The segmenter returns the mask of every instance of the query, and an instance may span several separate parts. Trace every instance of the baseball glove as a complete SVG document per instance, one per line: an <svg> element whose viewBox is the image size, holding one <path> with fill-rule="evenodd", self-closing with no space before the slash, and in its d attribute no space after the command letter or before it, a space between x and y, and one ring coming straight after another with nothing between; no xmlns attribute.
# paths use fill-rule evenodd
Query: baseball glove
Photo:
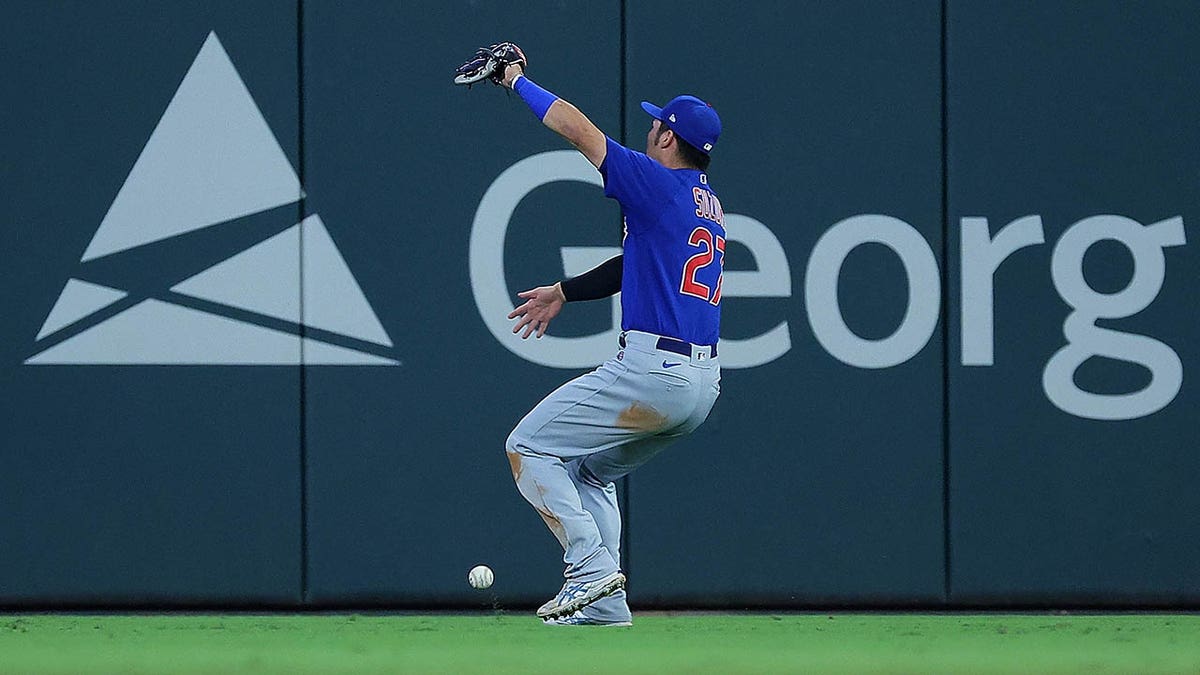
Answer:
<svg viewBox="0 0 1200 675"><path fill-rule="evenodd" d="M523 52L516 44L509 42L502 42L485 48L478 49L472 58L456 69L454 81L456 85L472 85L486 79L497 85L502 83L505 69L508 65L519 64L523 70L527 68L527 61Z"/></svg>

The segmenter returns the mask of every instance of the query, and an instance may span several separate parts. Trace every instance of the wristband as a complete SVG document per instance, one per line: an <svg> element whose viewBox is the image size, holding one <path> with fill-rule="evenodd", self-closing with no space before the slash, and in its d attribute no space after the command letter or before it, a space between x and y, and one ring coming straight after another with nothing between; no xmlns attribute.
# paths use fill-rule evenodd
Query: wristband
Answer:
<svg viewBox="0 0 1200 675"><path fill-rule="evenodd" d="M543 120L552 104L558 100L557 96L539 86L523 75L517 75L512 84L513 90L522 98L539 120Z"/></svg>

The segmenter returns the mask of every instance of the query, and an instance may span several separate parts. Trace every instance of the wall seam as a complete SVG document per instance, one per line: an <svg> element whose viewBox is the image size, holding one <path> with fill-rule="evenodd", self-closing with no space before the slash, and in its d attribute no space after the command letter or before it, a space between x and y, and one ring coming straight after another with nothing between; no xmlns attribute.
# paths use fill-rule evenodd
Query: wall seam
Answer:
<svg viewBox="0 0 1200 675"><path fill-rule="evenodd" d="M304 251L303 222L305 215L305 188L306 164L305 147L304 36L304 0L297 0L297 82L298 104L298 169L301 191L298 207L298 220L300 224L299 251L299 277L300 357L299 380L300 520L300 604L307 604L309 600L308 573L309 568L307 450L307 414L306 368L304 356L304 342L306 335L304 305Z"/></svg>
<svg viewBox="0 0 1200 675"><path fill-rule="evenodd" d="M949 223L948 122L948 82L947 21L948 0L941 0L940 32L941 136L941 165L942 183L941 206L942 235L941 248L942 259L941 272L941 285L943 289L941 308L942 318L942 386L943 420L942 430L943 472L943 507L944 577L943 600L949 605L952 595L952 560L950 478L951 474L950 459L950 362L951 358L949 340L950 323L949 246L950 229Z"/></svg>
<svg viewBox="0 0 1200 675"><path fill-rule="evenodd" d="M618 131L621 145L627 145L627 126L626 122L627 112L627 0L619 0L619 102ZM631 548L630 525L631 520L630 475L621 478L620 509L622 514L621 549L622 566L626 572L630 573ZM618 222L620 227L623 234L623 223Z"/></svg>

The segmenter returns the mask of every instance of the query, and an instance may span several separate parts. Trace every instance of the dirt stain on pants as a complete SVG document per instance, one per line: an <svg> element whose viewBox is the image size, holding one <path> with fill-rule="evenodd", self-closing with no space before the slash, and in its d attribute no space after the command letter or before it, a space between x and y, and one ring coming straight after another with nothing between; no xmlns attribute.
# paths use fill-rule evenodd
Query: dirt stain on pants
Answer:
<svg viewBox="0 0 1200 675"><path fill-rule="evenodd" d="M652 407L638 402L634 402L620 413L617 420L617 425L623 428L644 431L660 431L666 426L667 418Z"/></svg>
<svg viewBox="0 0 1200 675"><path fill-rule="evenodd" d="M535 482L535 486L540 497L542 497L543 505L539 507L535 507L539 514L565 551L568 545L567 535L560 519L553 515L544 505L544 498L546 490L543 486Z"/></svg>
<svg viewBox="0 0 1200 675"><path fill-rule="evenodd" d="M522 472L522 458L519 453L511 451L505 451L509 462L514 480L519 482Z"/></svg>
<svg viewBox="0 0 1200 675"><path fill-rule="evenodd" d="M547 490L535 481L534 486L540 499L540 504L531 503L562 547L567 549L567 539L565 529L560 520L546 508L544 497ZM523 472L522 456L519 452L506 451L507 456L514 479L520 491L525 495L521 480Z"/></svg>

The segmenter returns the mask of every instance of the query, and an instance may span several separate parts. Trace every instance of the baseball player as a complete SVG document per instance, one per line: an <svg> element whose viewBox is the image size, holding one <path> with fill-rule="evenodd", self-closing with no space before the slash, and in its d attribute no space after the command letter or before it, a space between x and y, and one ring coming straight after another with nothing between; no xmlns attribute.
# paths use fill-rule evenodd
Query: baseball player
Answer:
<svg viewBox="0 0 1200 675"><path fill-rule="evenodd" d="M528 61L517 45L503 43L481 50L457 71L456 83L471 84L486 78L515 91L545 125L569 141L602 173L605 195L620 203L626 225L622 254L575 278L519 293L525 301L508 316L517 319L512 332L541 337L565 303L603 298L621 292L622 332L616 354L596 370L570 381L546 397L521 420L505 442L516 485L563 546L566 581L557 595L536 611L546 623L561 625L632 625L620 564L620 520L614 482L650 459L676 439L695 430L706 419L719 394L720 369L717 354L725 232L721 205L706 174L710 155L722 128L714 108L692 96L679 96L660 108L644 101L641 106L652 118L644 153L631 150L608 138L577 108L534 83L523 74Z"/></svg>

